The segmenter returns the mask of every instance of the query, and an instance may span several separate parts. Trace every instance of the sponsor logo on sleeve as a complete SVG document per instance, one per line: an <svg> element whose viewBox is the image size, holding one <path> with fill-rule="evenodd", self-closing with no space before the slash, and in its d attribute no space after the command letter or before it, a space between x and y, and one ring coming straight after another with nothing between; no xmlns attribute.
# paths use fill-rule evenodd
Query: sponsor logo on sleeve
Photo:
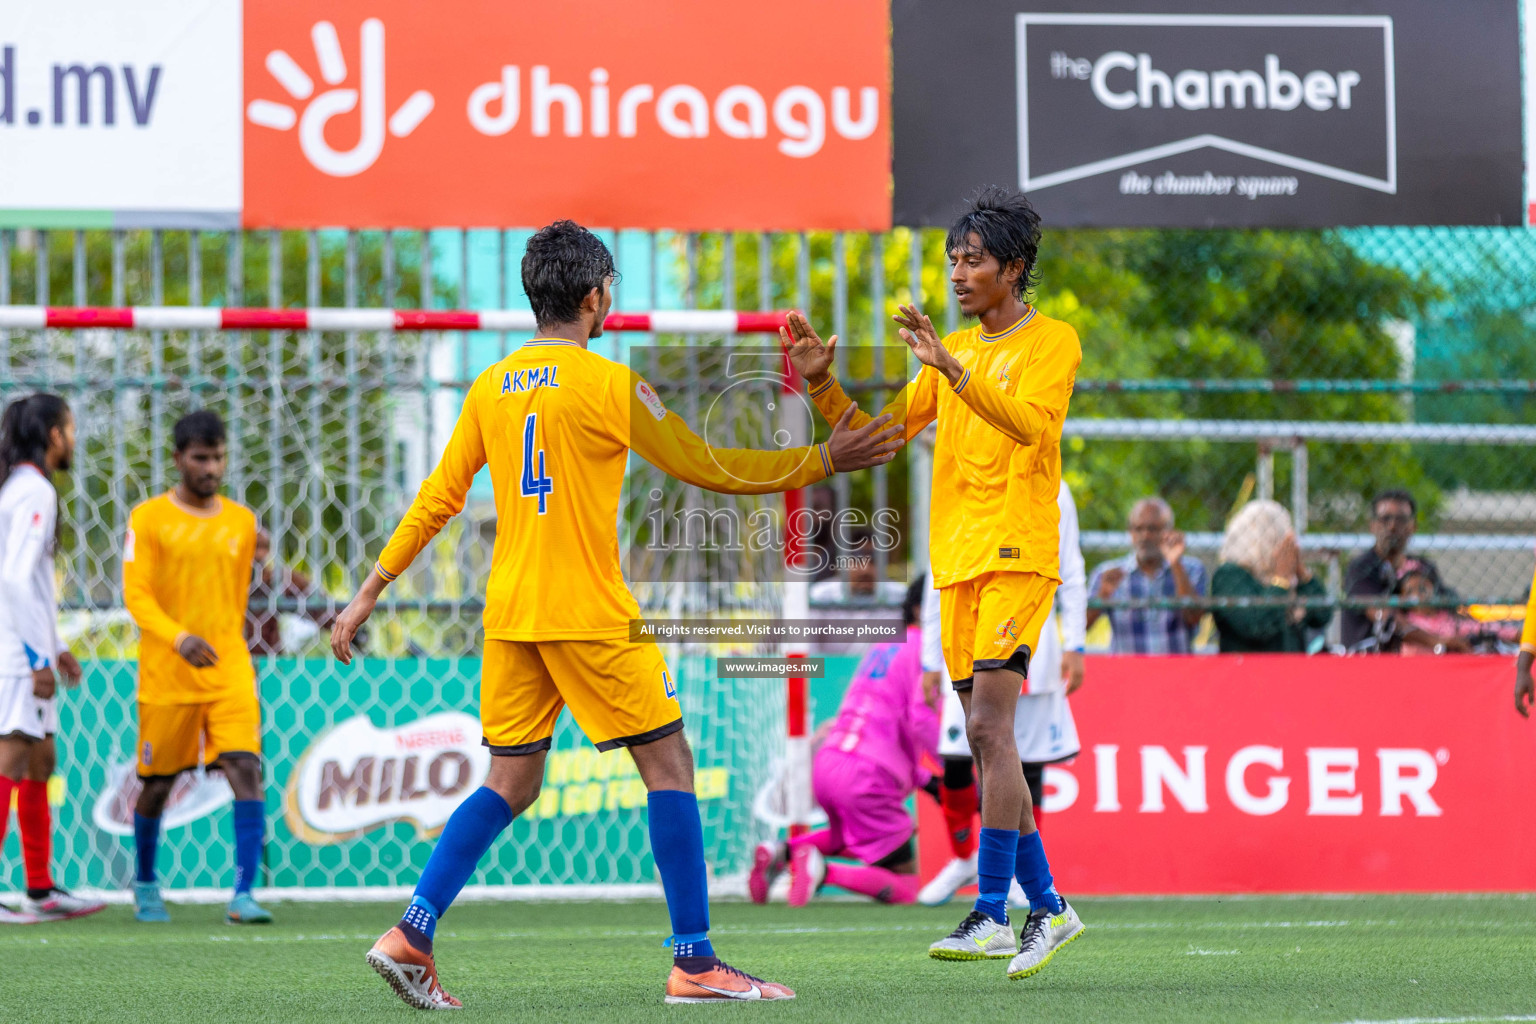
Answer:
<svg viewBox="0 0 1536 1024"><path fill-rule="evenodd" d="M644 381L640 381L636 384L635 393L640 402L658 422L665 419L667 411L660 397L652 387Z"/></svg>

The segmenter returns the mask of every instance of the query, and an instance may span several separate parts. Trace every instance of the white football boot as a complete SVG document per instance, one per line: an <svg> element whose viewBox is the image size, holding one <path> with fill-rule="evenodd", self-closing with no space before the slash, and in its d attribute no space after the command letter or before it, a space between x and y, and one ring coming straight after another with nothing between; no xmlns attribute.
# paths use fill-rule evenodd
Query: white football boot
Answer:
<svg viewBox="0 0 1536 1024"><path fill-rule="evenodd" d="M1005 959L1013 957L1019 949L1011 926L998 922L986 913L973 909L951 934L929 946L929 956L936 959L964 961L990 959Z"/></svg>
<svg viewBox="0 0 1536 1024"><path fill-rule="evenodd" d="M1011 979L1017 980L1029 977L1041 971L1050 961L1058 950L1078 937L1085 931L1085 926L1071 906L1063 901L1063 913L1053 915L1045 906L1030 914L1025 926L1018 953L1010 962L1007 975Z"/></svg>

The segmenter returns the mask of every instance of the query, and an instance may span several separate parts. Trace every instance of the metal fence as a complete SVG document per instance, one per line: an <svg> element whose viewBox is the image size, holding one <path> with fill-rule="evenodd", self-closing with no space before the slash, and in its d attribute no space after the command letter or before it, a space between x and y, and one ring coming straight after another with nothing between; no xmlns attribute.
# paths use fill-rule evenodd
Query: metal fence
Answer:
<svg viewBox="0 0 1536 1024"><path fill-rule="evenodd" d="M1125 517L1134 499L1156 493L1170 501L1195 553L1212 559L1229 515L1248 498L1273 495L1290 507L1306 553L1336 583L1342 558L1365 547L1369 495L1388 487L1409 488L1420 502L1421 540L1463 599L1522 600L1536 535L1536 311L1536 238L1522 229L1383 229L1342 232L1061 231L1045 235L1036 304L1079 328L1085 351L1065 447L1066 473L1076 492L1090 562L1125 549ZM253 507L273 536L274 563L311 581L272 595L299 650L317 618L364 573L450 431L467 380L523 338L515 333L225 332L102 330L0 332L0 398L38 387L62 391L76 408L81 438L76 468L65 488L64 593L80 631L103 654L132 644L118 595L120 539L132 504L171 485L169 427L183 411L205 404L223 412L231 426L230 494ZM0 304L507 307L524 306L517 270L524 231L242 233L0 231ZM947 282L942 233L899 230L884 235L607 233L620 265L616 308L805 308L824 333L840 335L839 373L875 403L891 396L916 365L900 350L890 316L897 302L919 301L950 329L961 322ZM468 654L477 636L478 587L492 529L487 493L474 492L469 511L392 595L399 613L372 639L380 653ZM910 494L910 523L898 550L878 553L887 579L920 570L926 541L927 468L920 450L905 464L832 481L824 504L877 508ZM609 337L599 350L627 359L630 346L742 342L725 336Z"/></svg>

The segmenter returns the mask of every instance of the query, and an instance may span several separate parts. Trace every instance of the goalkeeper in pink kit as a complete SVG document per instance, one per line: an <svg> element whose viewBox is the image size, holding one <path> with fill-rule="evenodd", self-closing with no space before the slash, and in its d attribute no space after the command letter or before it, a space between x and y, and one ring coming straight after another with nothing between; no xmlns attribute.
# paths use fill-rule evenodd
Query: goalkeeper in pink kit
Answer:
<svg viewBox="0 0 1536 1024"><path fill-rule="evenodd" d="M889 903L914 903L919 888L912 818L905 805L910 793L928 783L930 773L922 764L923 755L936 756L939 727L937 689L924 689L919 614L926 576L908 589L902 610L907 633L905 642L874 645L860 664L836 718L813 760L814 797L828 816L828 827L781 843L763 843L757 849L748 885L753 902L766 903L773 880L788 866L791 877L788 903L803 906L820 886L827 883ZM861 863L828 862L825 857L842 857Z"/></svg>

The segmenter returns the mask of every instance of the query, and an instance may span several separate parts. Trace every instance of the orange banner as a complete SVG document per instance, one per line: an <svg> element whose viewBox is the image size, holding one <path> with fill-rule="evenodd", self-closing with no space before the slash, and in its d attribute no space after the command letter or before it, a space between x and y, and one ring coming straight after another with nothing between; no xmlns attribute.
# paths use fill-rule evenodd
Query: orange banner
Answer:
<svg viewBox="0 0 1536 1024"><path fill-rule="evenodd" d="M456 0L427 4L397 0L269 0L244 5L244 223L250 227L323 227L532 226L567 216L591 225L680 229L883 229L890 225L888 10L883 0L780 0L772 4L735 5L696 0L593 0L520 5L493 0Z"/></svg>

